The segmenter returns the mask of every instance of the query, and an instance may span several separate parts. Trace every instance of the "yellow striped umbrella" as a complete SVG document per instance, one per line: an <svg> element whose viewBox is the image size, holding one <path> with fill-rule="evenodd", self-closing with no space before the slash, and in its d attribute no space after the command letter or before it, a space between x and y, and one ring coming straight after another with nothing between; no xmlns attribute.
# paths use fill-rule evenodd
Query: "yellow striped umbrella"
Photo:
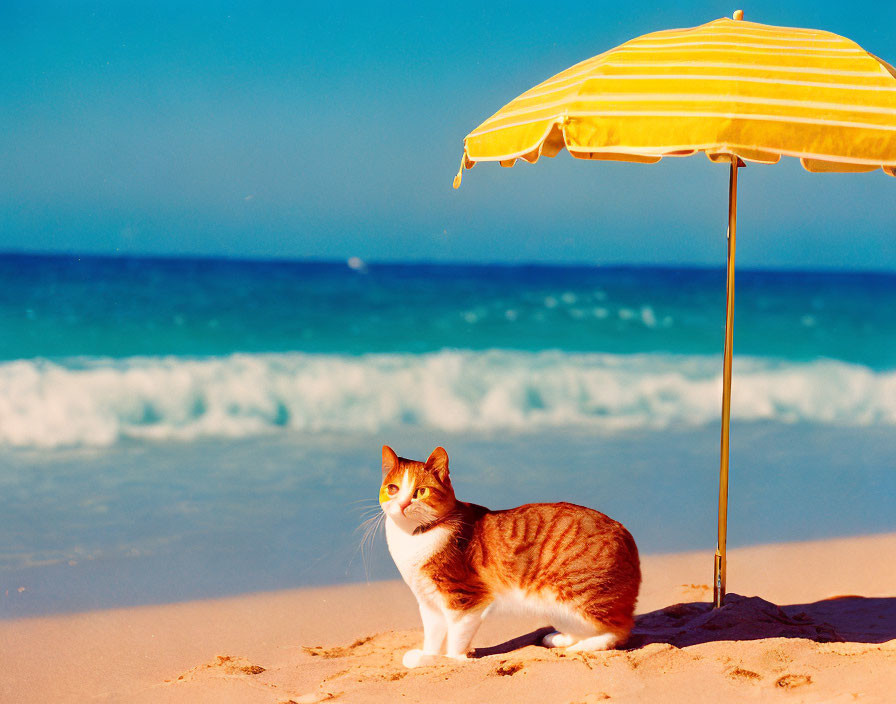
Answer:
<svg viewBox="0 0 896 704"><path fill-rule="evenodd" d="M726 332L724 352L718 529L714 584L714 605L719 606L725 594L730 393L733 334L737 169L747 162L776 163L782 155L799 158L806 169L813 172L862 172L880 169L896 177L896 69L848 39L820 30L778 27L743 21L743 12L736 11L733 19L722 18L694 28L667 30L644 35L576 65L521 94L470 133L464 140L464 154L454 187L460 186L463 170L480 161L497 161L503 166L513 166L518 158L534 164L542 156L554 156L565 147L575 158L655 163L665 156L688 156L702 151L713 161L730 163Z"/></svg>

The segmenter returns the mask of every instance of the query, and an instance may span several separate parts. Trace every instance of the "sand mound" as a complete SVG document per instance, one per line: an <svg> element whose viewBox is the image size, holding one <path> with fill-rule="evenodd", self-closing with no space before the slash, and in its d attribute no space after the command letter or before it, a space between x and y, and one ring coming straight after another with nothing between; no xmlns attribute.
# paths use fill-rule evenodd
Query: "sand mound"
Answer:
<svg viewBox="0 0 896 704"><path fill-rule="evenodd" d="M677 647L684 647L714 641L738 641L768 638L803 638L819 642L834 642L843 640L830 623L815 621L805 610L790 617L782 608L758 597L745 597L735 594L727 594L720 609L712 609L708 603L680 603L639 617L626 648L634 648L655 642L669 643Z"/></svg>

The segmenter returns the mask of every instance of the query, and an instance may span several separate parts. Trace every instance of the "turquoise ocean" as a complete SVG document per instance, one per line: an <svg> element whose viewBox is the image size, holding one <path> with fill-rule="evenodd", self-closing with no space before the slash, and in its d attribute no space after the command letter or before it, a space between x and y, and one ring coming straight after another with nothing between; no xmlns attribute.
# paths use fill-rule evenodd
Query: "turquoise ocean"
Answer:
<svg viewBox="0 0 896 704"><path fill-rule="evenodd" d="M0 617L8 618L397 576L379 535L364 543L363 521L376 512L381 444L391 444L400 455L423 459L437 444L447 447L458 496L497 509L532 501L572 500L604 511L626 523L644 552L714 549L725 281L720 269L607 267L419 265L2 255L0 270ZM891 531L896 522L896 273L743 271L737 275L729 541L733 545Z"/></svg>

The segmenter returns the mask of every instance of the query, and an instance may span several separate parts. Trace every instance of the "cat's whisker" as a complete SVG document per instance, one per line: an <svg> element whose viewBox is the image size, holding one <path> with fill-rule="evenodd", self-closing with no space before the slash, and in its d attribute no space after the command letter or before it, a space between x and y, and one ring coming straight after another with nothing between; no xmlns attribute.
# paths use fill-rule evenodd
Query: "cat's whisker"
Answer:
<svg viewBox="0 0 896 704"><path fill-rule="evenodd" d="M364 500L368 505L357 505L351 508L352 511L362 515L369 513L378 512L382 510L380 505L378 501L371 502L370 500Z"/></svg>
<svg viewBox="0 0 896 704"><path fill-rule="evenodd" d="M368 517L359 523L357 527L355 528L355 532L363 531L368 525L376 520L380 514L376 514Z"/></svg>
<svg viewBox="0 0 896 704"><path fill-rule="evenodd" d="M374 499L365 498L367 499L363 499L350 502L349 504L353 510L362 509L371 507L375 508L379 508L379 502Z"/></svg>
<svg viewBox="0 0 896 704"><path fill-rule="evenodd" d="M355 528L355 533L361 533L357 546L349 563L350 564L360 555L365 574L365 578L368 582L370 578L370 556L377 533L384 523L385 515L378 501L376 504L363 509L362 515L369 515ZM364 502L371 502L368 498L364 500Z"/></svg>
<svg viewBox="0 0 896 704"><path fill-rule="evenodd" d="M358 548L358 552L361 556L366 578L369 583L370 576L370 554L378 531L383 525L386 516L381 512L363 523L364 533L360 541Z"/></svg>
<svg viewBox="0 0 896 704"><path fill-rule="evenodd" d="M370 516L359 524L355 531L356 532L360 531L365 530L372 524L386 516L380 511L378 514Z"/></svg>
<svg viewBox="0 0 896 704"><path fill-rule="evenodd" d="M359 525L355 528L355 532L356 531L360 530L376 519L380 515L382 514L382 511L378 511L375 513L371 511L367 517L360 521Z"/></svg>
<svg viewBox="0 0 896 704"><path fill-rule="evenodd" d="M381 521L376 521L367 526L359 543L359 549L362 559L366 561L369 556L369 552L373 545L373 542L378 531L381 525Z"/></svg>

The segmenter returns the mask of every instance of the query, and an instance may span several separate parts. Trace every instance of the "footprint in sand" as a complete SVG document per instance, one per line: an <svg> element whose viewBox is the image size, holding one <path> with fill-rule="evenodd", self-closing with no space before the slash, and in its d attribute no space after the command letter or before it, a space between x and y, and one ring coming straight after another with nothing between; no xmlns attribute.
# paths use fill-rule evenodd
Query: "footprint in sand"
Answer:
<svg viewBox="0 0 896 704"><path fill-rule="evenodd" d="M501 676L510 676L514 675L523 669L524 667L523 663L517 662L511 662L503 661L493 672L494 675Z"/></svg>
<svg viewBox="0 0 896 704"><path fill-rule="evenodd" d="M645 671L664 671L673 666L675 662L685 662L694 659L691 654L667 643L650 643L636 650L628 651L610 651L603 657L607 658L618 657L617 653L625 657L631 669L641 669Z"/></svg>
<svg viewBox="0 0 896 704"><path fill-rule="evenodd" d="M310 693L293 700L298 704L315 704L343 694L371 682L398 682L409 674L404 668L398 669L401 654L417 642L419 634L413 631L394 632L390 631L361 638L348 645L328 647L318 645L301 647L305 655L326 660L336 660L334 669L320 681L317 692Z"/></svg>
<svg viewBox="0 0 896 704"><path fill-rule="evenodd" d="M355 652L362 646L373 640L375 636L368 636L357 640L348 646L338 646L330 648L326 648L322 646L301 646L303 651L309 655L327 659L344 657L359 653Z"/></svg>
<svg viewBox="0 0 896 704"><path fill-rule="evenodd" d="M399 632L389 631L361 638L346 646L325 647L321 646L300 646L305 654L314 657L320 657L324 659L359 657L371 660L376 657L392 659L396 653L409 649L417 640L419 636L415 631L403 631Z"/></svg>
<svg viewBox="0 0 896 704"><path fill-rule="evenodd" d="M774 682L776 687L787 689L792 689L798 687L809 685L812 681L809 675L786 674Z"/></svg>
<svg viewBox="0 0 896 704"><path fill-rule="evenodd" d="M187 681L204 674L236 676L243 675L257 675L265 672L265 668L259 665L250 663L247 659L226 655L218 655L215 661L195 667L178 677L176 681Z"/></svg>
<svg viewBox="0 0 896 704"><path fill-rule="evenodd" d="M730 678L740 681L746 681L756 683L762 679L762 675L756 672L741 667L737 667L728 674Z"/></svg>

